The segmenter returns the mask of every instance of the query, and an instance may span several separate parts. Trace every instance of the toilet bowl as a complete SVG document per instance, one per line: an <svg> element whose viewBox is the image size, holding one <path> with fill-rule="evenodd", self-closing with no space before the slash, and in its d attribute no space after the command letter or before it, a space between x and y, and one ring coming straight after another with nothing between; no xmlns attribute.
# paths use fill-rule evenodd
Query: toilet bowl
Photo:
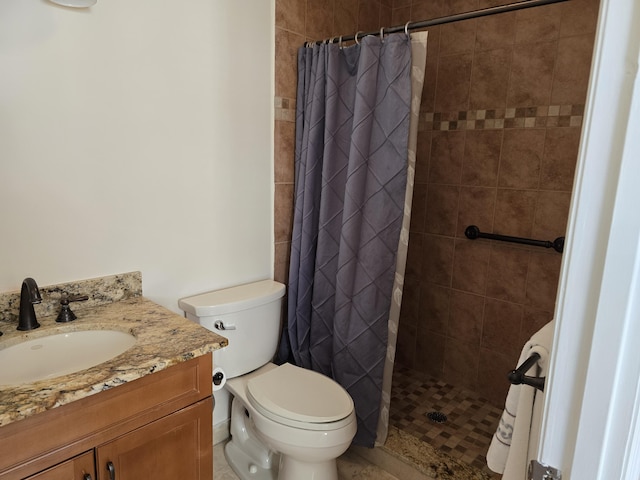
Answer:
<svg viewBox="0 0 640 480"><path fill-rule="evenodd" d="M352 400L343 388L323 375L287 364L280 366L268 364L250 374L227 381L227 388L234 397L231 421L231 440L225 447L225 455L236 472L245 472L246 476L240 474L241 478L259 478L289 480L338 479L335 459L347 450L356 432L357 424ZM251 444L244 448L244 441L251 442L251 436L244 435L246 431L253 432L265 447L265 451L257 452ZM256 473L263 469L268 470L268 465L272 465L272 472L265 472L263 477L257 477ZM279 457L269 459L269 452L277 453ZM239 453L248 451L253 454Z"/></svg>
<svg viewBox="0 0 640 480"><path fill-rule="evenodd" d="M280 314L285 285L269 280L207 293L180 300L179 304L188 318L228 338L230 345L214 352L213 360L216 371L224 377L223 388L215 387L214 433L221 430L215 423L217 418L220 425L228 425L230 440L225 446L225 455L232 469L242 480L337 480L336 458L346 451L356 433L357 425L353 402L346 390L331 379L319 373L288 364L278 366L270 362L276 352L280 322Z"/></svg>

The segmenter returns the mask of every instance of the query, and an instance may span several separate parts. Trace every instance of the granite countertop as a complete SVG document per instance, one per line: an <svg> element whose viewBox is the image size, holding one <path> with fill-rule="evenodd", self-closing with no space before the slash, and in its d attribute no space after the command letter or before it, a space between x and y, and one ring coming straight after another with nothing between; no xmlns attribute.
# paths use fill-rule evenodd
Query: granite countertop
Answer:
<svg viewBox="0 0 640 480"><path fill-rule="evenodd" d="M124 353L106 362L79 372L37 382L15 386L0 386L0 427L33 415L103 391L171 366L208 353L227 345L226 339L143 297L135 297L77 311L78 320L68 323L55 323L56 315L38 317L40 328L26 332L17 331L14 324L12 329L3 328L4 335L0 339L0 346L9 346L23 340L36 338L60 332L103 329L108 330L118 330L133 334L137 339L136 344ZM5 365L1 368L11 368Z"/></svg>

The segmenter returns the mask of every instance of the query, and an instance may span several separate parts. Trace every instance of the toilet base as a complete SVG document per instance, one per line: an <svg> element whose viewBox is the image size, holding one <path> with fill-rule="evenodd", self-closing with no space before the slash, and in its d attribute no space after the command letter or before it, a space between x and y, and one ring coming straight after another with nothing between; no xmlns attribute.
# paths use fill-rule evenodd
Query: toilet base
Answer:
<svg viewBox="0 0 640 480"><path fill-rule="evenodd" d="M226 444L224 449L225 457L229 465L241 480L278 480L278 468L264 468L255 462L253 458L242 450L232 441Z"/></svg>
<svg viewBox="0 0 640 480"><path fill-rule="evenodd" d="M280 462L280 466L278 480L315 480L319 479L326 480L338 480L337 464L335 459L318 463L300 462L289 456L281 455Z"/></svg>

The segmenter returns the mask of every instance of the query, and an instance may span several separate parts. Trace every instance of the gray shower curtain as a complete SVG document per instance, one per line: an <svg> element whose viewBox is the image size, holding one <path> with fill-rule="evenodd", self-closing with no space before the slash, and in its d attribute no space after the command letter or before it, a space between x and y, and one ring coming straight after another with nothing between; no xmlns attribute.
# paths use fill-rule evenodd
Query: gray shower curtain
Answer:
<svg viewBox="0 0 640 480"><path fill-rule="evenodd" d="M288 323L278 357L330 376L343 386L354 399L359 428L353 443L370 447L374 445L380 412L384 365L387 352L389 315L396 268L396 258L405 205L411 90L411 42L408 35L396 34L381 39L373 36L364 37L358 45L342 48L333 43L299 49L295 168L295 203L288 292Z"/></svg>

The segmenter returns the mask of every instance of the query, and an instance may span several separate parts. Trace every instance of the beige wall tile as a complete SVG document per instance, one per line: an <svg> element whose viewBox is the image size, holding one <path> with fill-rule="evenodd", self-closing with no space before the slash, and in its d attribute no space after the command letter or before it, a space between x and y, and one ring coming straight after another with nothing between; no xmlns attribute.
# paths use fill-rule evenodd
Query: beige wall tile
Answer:
<svg viewBox="0 0 640 480"><path fill-rule="evenodd" d="M498 185L502 187L525 189L537 189L539 185L542 158L544 149L545 129L507 129L504 133L504 137L500 161L500 167Z"/></svg>
<svg viewBox="0 0 640 480"><path fill-rule="evenodd" d="M392 6L384 4L389 0L383 0L381 3L380 8L379 25L382 27L391 27L396 25L393 24L392 11Z"/></svg>
<svg viewBox="0 0 640 480"><path fill-rule="evenodd" d="M411 276L411 278L417 279L418 283L421 281L422 263L422 247L424 236L425 235L411 231L410 234L410 238L407 256L407 263L405 271L406 276Z"/></svg>
<svg viewBox="0 0 640 480"><path fill-rule="evenodd" d="M410 368L416 368L416 354L417 332L417 326L408 324L405 322L400 321L399 326L397 340L396 356L395 358L398 363Z"/></svg>
<svg viewBox="0 0 640 480"><path fill-rule="evenodd" d="M517 303L524 303L526 296L526 287L527 271L529 264L529 251L524 249L499 246L493 246L488 269L487 284L486 295L492 298Z"/></svg>
<svg viewBox="0 0 640 480"><path fill-rule="evenodd" d="M416 326L420 321L419 313L421 291L419 279L414 275L407 275L405 278L405 284L403 290L400 318L400 322L404 325L411 325Z"/></svg>
<svg viewBox="0 0 640 480"><path fill-rule="evenodd" d="M391 0L391 5L393 8L406 7L410 7L412 3L415 0Z"/></svg>
<svg viewBox="0 0 640 480"><path fill-rule="evenodd" d="M593 33L559 39L558 48L551 98L551 104L579 104L585 102L591 64L591 59L593 47Z"/></svg>
<svg viewBox="0 0 640 480"><path fill-rule="evenodd" d="M508 392L510 385L505 375L511 370L516 368L515 362L512 356L498 351L481 348L480 353L478 375L478 392L494 404L498 406L504 406L505 398Z"/></svg>
<svg viewBox="0 0 640 480"><path fill-rule="evenodd" d="M516 12L516 44L526 44L544 42L558 39L560 27L561 13L560 7L556 4L521 10Z"/></svg>
<svg viewBox="0 0 640 480"><path fill-rule="evenodd" d="M540 183L541 188L551 190L571 191L573 184L579 146L581 130L579 127L570 127L568 128L549 128L546 135L544 147L544 153L541 165L542 169Z"/></svg>
<svg viewBox="0 0 640 480"><path fill-rule="evenodd" d="M274 280L286 284L288 283L289 271L288 272L290 254L291 246L291 242L281 242L275 244Z"/></svg>
<svg viewBox="0 0 640 480"><path fill-rule="evenodd" d="M479 346L482 335L482 323L484 308L484 298L483 296L452 290L450 304L450 316L448 324L448 336L462 342L474 345Z"/></svg>
<svg viewBox="0 0 640 480"><path fill-rule="evenodd" d="M293 213L293 203L294 189L293 184L275 184L275 196L274 200L275 206L275 242L287 242L291 241Z"/></svg>
<svg viewBox="0 0 640 480"><path fill-rule="evenodd" d="M444 359L446 336L437 334L419 329L417 336L415 360L414 368L419 371L432 375L442 377L444 366Z"/></svg>
<svg viewBox="0 0 640 480"><path fill-rule="evenodd" d="M526 304L533 306L549 311L553 311L555 303L562 256L555 252L545 253L531 252L530 261L528 271L526 293Z"/></svg>
<svg viewBox="0 0 640 480"><path fill-rule="evenodd" d="M410 225L410 231L415 232L425 232L425 226L427 211L427 184L417 183L414 186Z"/></svg>
<svg viewBox="0 0 640 480"><path fill-rule="evenodd" d="M473 52L476 41L476 30L477 20L466 20L464 21L441 25L441 42L439 55L443 56L464 53Z"/></svg>
<svg viewBox="0 0 640 480"><path fill-rule="evenodd" d="M482 347L492 350L499 351L510 355L516 360L523 346L520 342L520 329L523 316L523 306L520 304L513 303L487 298L486 300L482 328Z"/></svg>
<svg viewBox="0 0 640 480"><path fill-rule="evenodd" d="M535 212L536 203L538 195L537 191L527 190L518 190L504 189L500 188L497 193L495 214L494 219L494 232L504 235L523 237L530 237L532 229Z"/></svg>
<svg viewBox="0 0 640 480"><path fill-rule="evenodd" d="M280 28L276 28L275 41L275 70L276 74L275 83L275 93L276 97L296 98L297 78L297 54L298 48L302 46L305 40L303 36L289 32Z"/></svg>
<svg viewBox="0 0 640 480"><path fill-rule="evenodd" d="M522 324L520 332L519 344L524 345L531 337L534 334L545 325L553 319L553 312L544 310L534 307L528 306L524 306Z"/></svg>
<svg viewBox="0 0 640 480"><path fill-rule="evenodd" d="M411 21L411 5L406 5L408 6L404 6L392 9L392 21L393 25L397 25L404 24L407 22Z"/></svg>
<svg viewBox="0 0 640 480"><path fill-rule="evenodd" d="M379 0L359 0L358 29L365 32L376 31L382 26L380 23L380 4Z"/></svg>
<svg viewBox="0 0 640 480"><path fill-rule="evenodd" d="M304 1L300 0L278 0L276 3L276 27L292 31L299 34L304 34L305 30L305 20L306 6Z"/></svg>
<svg viewBox="0 0 640 480"><path fill-rule="evenodd" d="M494 219L494 214L496 202L497 189L484 187L461 187L458 212L457 231L457 237L463 237L466 228L471 225L476 225L481 231L488 232L493 231Z"/></svg>
<svg viewBox="0 0 640 480"><path fill-rule="evenodd" d="M469 94L472 64L473 58L473 54L461 54L444 57L440 57L438 67L435 102L435 110L445 112L467 110L469 102Z"/></svg>
<svg viewBox="0 0 640 480"><path fill-rule="evenodd" d="M335 10L333 20L333 35L336 36L354 34L358 29L358 0L341 0L335 2Z"/></svg>
<svg viewBox="0 0 640 480"><path fill-rule="evenodd" d="M420 322L424 325L426 330L437 333L444 334L448 331L450 304L451 289L444 287L426 281L421 284L420 309Z"/></svg>
<svg viewBox="0 0 640 480"><path fill-rule="evenodd" d="M442 0L413 0L411 7L411 21L415 22L418 21L440 17L444 15L444 10L446 2ZM401 6L394 3L394 7Z"/></svg>
<svg viewBox="0 0 640 480"><path fill-rule="evenodd" d="M500 154L503 138L503 130L478 130L466 132L462 178L463 185L471 185L491 187L497 185L499 166Z"/></svg>
<svg viewBox="0 0 640 480"><path fill-rule="evenodd" d="M571 192L540 191L538 199L534 223L532 231L532 237L537 239L544 240L553 241L558 237L565 236L570 204Z"/></svg>
<svg viewBox="0 0 640 480"><path fill-rule="evenodd" d="M515 46L507 101L507 106L523 107L542 105L547 105L550 98L556 51L556 42L534 43Z"/></svg>
<svg viewBox="0 0 640 480"><path fill-rule="evenodd" d="M459 290L484 296L486 289L489 259L491 254L491 248L488 242L481 240L471 240L464 238L456 239L455 245L452 284L453 288Z"/></svg>
<svg viewBox="0 0 640 480"><path fill-rule="evenodd" d="M476 10L478 9L479 1L477 0L447 0L443 2L442 15L451 15ZM459 23L465 23L464 22L457 22Z"/></svg>
<svg viewBox="0 0 640 480"><path fill-rule="evenodd" d="M452 184L460 184L464 151L465 132L461 131L450 131L448 132L433 132L431 144L431 149L429 179L429 183Z"/></svg>
<svg viewBox="0 0 640 480"><path fill-rule="evenodd" d="M453 260L454 242L453 238L442 237L428 234L423 238L422 256L422 277L430 281L439 285L450 287L451 283Z"/></svg>
<svg viewBox="0 0 640 480"><path fill-rule="evenodd" d="M589 33L595 33L596 29L599 9L600 0L573 0L562 3L561 8L562 20L561 18L560 36L564 37Z"/></svg>
<svg viewBox="0 0 640 480"><path fill-rule="evenodd" d="M516 12L502 14L484 17L477 20L478 23L477 28L475 49L478 51L490 50L502 48L511 48L515 41Z"/></svg>
<svg viewBox="0 0 640 480"><path fill-rule="evenodd" d="M440 41L440 27L429 29L428 35L427 52L423 90L421 101L421 112L433 112L435 104L435 96L438 71L438 56Z"/></svg>
<svg viewBox="0 0 640 480"><path fill-rule="evenodd" d="M295 135L295 124L291 122L275 121L274 147L275 151L274 165L275 175L275 182L280 183L293 183L294 179L294 157Z"/></svg>
<svg viewBox="0 0 640 480"><path fill-rule="evenodd" d="M474 390L477 388L478 369L480 345L462 342L451 338L447 338L444 356L444 365L443 370L445 377L449 383L462 386Z"/></svg>
<svg viewBox="0 0 640 480"><path fill-rule="evenodd" d="M429 167L431 152L431 147L432 131L419 131L417 141L415 183L428 183Z"/></svg>
<svg viewBox="0 0 640 480"><path fill-rule="evenodd" d="M306 0L306 9L307 13L306 18L305 33L309 40L316 40L330 38L333 33L333 14L334 0Z"/></svg>
<svg viewBox="0 0 640 480"><path fill-rule="evenodd" d="M457 211L460 191L460 187L455 185L446 185L430 184L428 188L426 207L426 217L425 232L451 236L455 236L457 217L451 213Z"/></svg>
<svg viewBox="0 0 640 480"><path fill-rule="evenodd" d="M511 64L512 52L511 48L499 49L476 52L472 70L469 105L471 109L506 108L506 102Z"/></svg>

